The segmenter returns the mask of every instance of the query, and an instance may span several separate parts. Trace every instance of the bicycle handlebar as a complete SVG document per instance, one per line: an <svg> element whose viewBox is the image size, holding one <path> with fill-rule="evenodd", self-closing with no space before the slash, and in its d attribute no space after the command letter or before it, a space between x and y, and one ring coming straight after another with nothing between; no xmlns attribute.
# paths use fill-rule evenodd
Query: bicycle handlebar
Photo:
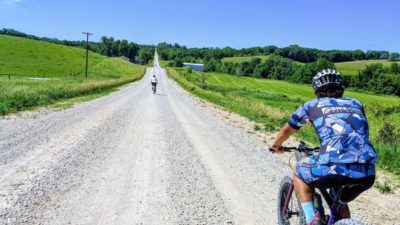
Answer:
<svg viewBox="0 0 400 225"><path fill-rule="evenodd" d="M317 152L319 151L319 147L306 147L306 145L304 141L301 141L298 147L283 147L284 152L292 152L292 150L302 152L308 153L309 152ZM275 152L270 148L269 151L273 153Z"/></svg>
<svg viewBox="0 0 400 225"><path fill-rule="evenodd" d="M319 149L319 147L307 147L303 146L302 148L296 147L284 147L284 151L287 152L292 152L292 150L298 151L301 152L307 152L318 151Z"/></svg>

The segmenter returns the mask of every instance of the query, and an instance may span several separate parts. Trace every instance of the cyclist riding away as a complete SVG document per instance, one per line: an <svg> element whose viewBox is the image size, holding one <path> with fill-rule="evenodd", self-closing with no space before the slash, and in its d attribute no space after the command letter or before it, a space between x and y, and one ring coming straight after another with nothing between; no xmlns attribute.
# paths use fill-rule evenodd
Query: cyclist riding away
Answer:
<svg viewBox="0 0 400 225"><path fill-rule="evenodd" d="M373 185L375 178L375 166L378 157L369 139L368 123L362 103L355 99L342 97L344 92L344 86L341 74L332 69L326 69L314 76L312 83L316 98L307 102L296 110L287 123L278 133L270 150L279 153L283 152L282 143L288 139L293 133L308 122L312 124L318 135L320 143L320 150L317 156L306 157L297 162L294 179L295 191L305 215L307 224L314 225L320 225L320 219L316 216L313 201L315 188L332 188L331 196L335 196L337 187L346 185L341 194L338 210L342 218L350 218L350 211L347 204Z"/></svg>
<svg viewBox="0 0 400 225"><path fill-rule="evenodd" d="M156 87L158 83L158 81L155 75L155 73L151 79L151 83L153 92L153 95L156 91Z"/></svg>

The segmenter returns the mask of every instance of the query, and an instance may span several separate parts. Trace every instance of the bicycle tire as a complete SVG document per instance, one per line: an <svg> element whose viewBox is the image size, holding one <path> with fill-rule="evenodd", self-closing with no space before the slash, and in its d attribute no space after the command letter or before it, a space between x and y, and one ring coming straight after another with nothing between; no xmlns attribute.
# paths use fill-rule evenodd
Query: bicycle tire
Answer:
<svg viewBox="0 0 400 225"><path fill-rule="evenodd" d="M282 180L279 188L278 197L277 211L278 215L278 224L281 225L305 225L305 217L302 208L301 208L294 191L291 197L291 200L289 204L289 212L292 213L298 213L298 215L293 215L297 217L298 218L292 218L293 216L285 216L283 210L284 206L290 186L293 181L293 179L289 176L285 176Z"/></svg>
<svg viewBox="0 0 400 225"><path fill-rule="evenodd" d="M352 219L344 219L340 220L333 225L364 225L364 224L356 220Z"/></svg>

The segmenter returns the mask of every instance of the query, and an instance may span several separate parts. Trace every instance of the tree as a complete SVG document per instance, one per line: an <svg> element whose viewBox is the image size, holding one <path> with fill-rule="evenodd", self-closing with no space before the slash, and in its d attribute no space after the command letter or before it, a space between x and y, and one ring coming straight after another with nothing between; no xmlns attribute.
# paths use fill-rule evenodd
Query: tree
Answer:
<svg viewBox="0 0 400 225"><path fill-rule="evenodd" d="M169 65L173 67L182 67L183 65L183 60L181 58L177 58L175 59L171 62L170 63Z"/></svg>
<svg viewBox="0 0 400 225"><path fill-rule="evenodd" d="M399 61L400 59L400 54L395 52L394 52L390 54L389 59L391 61Z"/></svg>
<svg viewBox="0 0 400 225"><path fill-rule="evenodd" d="M140 48L138 44L134 43L130 42L132 43L129 43L129 48L127 57L129 58L131 62L134 62L136 56L138 56L138 51L139 53Z"/></svg>
<svg viewBox="0 0 400 225"><path fill-rule="evenodd" d="M129 46L130 48L128 41L124 39L125 40L123 40L119 43L118 50L118 56L123 56L128 57L129 55L128 56L129 50Z"/></svg>
<svg viewBox="0 0 400 225"><path fill-rule="evenodd" d="M112 47L114 42L114 38L112 37L108 38L107 36L102 36L101 39L101 54L108 56L112 56Z"/></svg>
<svg viewBox="0 0 400 225"><path fill-rule="evenodd" d="M353 57L353 59L358 60L362 60L366 59L366 54L361 50L355 50L352 55Z"/></svg>
<svg viewBox="0 0 400 225"><path fill-rule="evenodd" d="M400 74L400 68L398 64L399 63L391 63L389 71L394 74Z"/></svg>
<svg viewBox="0 0 400 225"><path fill-rule="evenodd" d="M120 56L121 54L119 52L119 48L121 41L119 40L117 40L112 43L111 52L111 56Z"/></svg>
<svg viewBox="0 0 400 225"><path fill-rule="evenodd" d="M318 62L315 62L315 67L313 72L316 74L318 72L324 69L336 69L335 64L330 61L324 58L321 58L316 61Z"/></svg>
<svg viewBox="0 0 400 225"><path fill-rule="evenodd" d="M213 58L212 58L206 62L204 66L205 71L212 72L217 70L217 68L221 67L219 66L219 62Z"/></svg>

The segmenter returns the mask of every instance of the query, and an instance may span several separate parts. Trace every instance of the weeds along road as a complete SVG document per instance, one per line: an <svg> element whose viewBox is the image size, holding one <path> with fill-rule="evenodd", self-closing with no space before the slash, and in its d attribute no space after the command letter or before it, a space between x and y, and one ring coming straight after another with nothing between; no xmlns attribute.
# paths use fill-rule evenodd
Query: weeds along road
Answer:
<svg viewBox="0 0 400 225"><path fill-rule="evenodd" d="M196 100L167 78L163 69L156 67L147 70L147 75L143 79L107 96L83 103L66 110L41 115L37 118L22 118L4 119L0 121L0 224L224 224L276 224L276 194L280 179L288 172L276 158L268 155L260 142L242 130L230 126L214 116ZM154 71L159 80L158 95L151 94L150 77Z"/></svg>

